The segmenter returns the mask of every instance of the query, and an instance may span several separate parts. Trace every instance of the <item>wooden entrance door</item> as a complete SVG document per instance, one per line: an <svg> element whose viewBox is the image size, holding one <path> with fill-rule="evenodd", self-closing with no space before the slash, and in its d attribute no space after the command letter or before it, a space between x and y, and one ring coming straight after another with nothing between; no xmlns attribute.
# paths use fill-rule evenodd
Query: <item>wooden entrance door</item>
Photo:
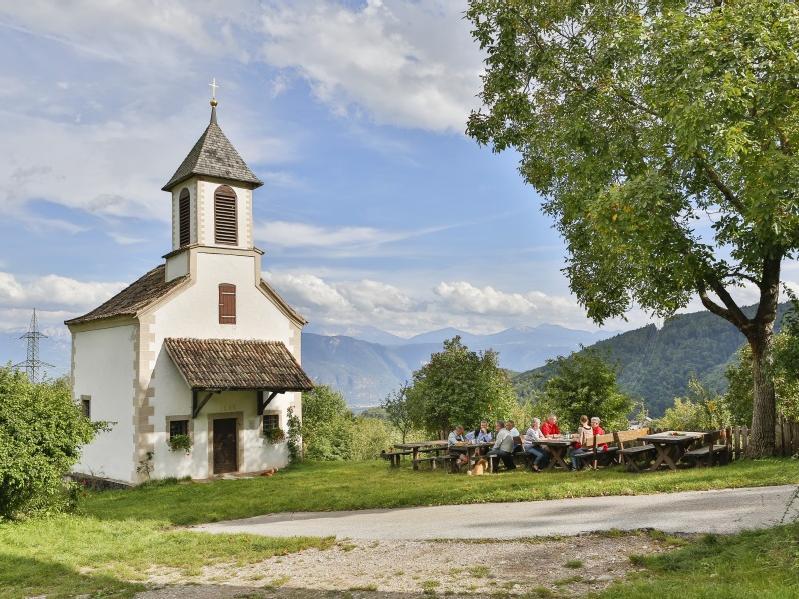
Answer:
<svg viewBox="0 0 799 599"><path fill-rule="evenodd" d="M234 418L222 418L213 420L213 474L232 472L238 471L237 456L237 420Z"/></svg>

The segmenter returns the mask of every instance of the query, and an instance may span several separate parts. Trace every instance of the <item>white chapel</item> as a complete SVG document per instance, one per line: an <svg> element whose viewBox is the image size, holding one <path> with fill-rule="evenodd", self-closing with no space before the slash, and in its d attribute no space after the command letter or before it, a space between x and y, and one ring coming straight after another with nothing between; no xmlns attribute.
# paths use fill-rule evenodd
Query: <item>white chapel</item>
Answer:
<svg viewBox="0 0 799 599"><path fill-rule="evenodd" d="M164 187L172 201L172 249L159 265L100 306L85 315L66 321L72 336L71 369L74 396L92 420L112 422L110 431L101 433L83 451L76 473L128 483L139 483L149 478L186 477L201 479L229 473L257 472L287 464L289 452L284 438L289 408L301 415L301 392L313 388L310 380L301 367L301 331L306 321L261 278L261 251L253 245L253 192L263 182L251 171L217 124L216 100L212 98L210 124Z"/></svg>

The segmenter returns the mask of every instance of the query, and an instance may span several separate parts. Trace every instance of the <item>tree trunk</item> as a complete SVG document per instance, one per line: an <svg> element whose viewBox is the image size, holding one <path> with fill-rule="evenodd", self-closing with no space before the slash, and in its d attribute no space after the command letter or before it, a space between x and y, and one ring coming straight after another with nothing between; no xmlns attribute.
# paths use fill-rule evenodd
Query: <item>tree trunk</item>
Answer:
<svg viewBox="0 0 799 599"><path fill-rule="evenodd" d="M776 399L773 378L773 358L772 354L773 324L769 323L762 328L759 334L752 336L749 341L752 352L753 394L753 411L752 426L747 453L747 457L765 457L774 455L775 445Z"/></svg>

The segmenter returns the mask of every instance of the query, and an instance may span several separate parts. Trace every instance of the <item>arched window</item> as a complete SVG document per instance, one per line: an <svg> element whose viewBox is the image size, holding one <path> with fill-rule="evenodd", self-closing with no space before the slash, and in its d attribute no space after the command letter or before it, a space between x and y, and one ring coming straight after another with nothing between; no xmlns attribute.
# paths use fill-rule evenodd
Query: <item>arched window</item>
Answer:
<svg viewBox="0 0 799 599"><path fill-rule="evenodd" d="M179 214L179 246L182 247L190 244L190 194L188 188L183 188L180 194L178 210Z"/></svg>
<svg viewBox="0 0 799 599"><path fill-rule="evenodd" d="M222 185L215 190L214 197L214 235L216 244L233 245L237 245L237 218L236 195L233 189L226 185Z"/></svg>
<svg viewBox="0 0 799 599"><path fill-rule="evenodd" d="M219 292L219 324L236 324L236 285L223 283L218 286Z"/></svg>

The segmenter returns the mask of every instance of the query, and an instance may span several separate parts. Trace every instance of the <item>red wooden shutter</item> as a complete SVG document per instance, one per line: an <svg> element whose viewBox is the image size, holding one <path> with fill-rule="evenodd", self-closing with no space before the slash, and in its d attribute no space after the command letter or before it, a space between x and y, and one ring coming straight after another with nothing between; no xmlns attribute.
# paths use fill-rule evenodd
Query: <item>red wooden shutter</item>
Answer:
<svg viewBox="0 0 799 599"><path fill-rule="evenodd" d="M184 188L181 192L179 200L179 247L187 246L190 242L190 195L188 189Z"/></svg>
<svg viewBox="0 0 799 599"><path fill-rule="evenodd" d="M219 285L219 324L236 324L236 289L235 285L223 283Z"/></svg>
<svg viewBox="0 0 799 599"><path fill-rule="evenodd" d="M226 245L237 245L237 217L236 194L229 186L224 185L217 188L214 195L214 223L215 243Z"/></svg>

